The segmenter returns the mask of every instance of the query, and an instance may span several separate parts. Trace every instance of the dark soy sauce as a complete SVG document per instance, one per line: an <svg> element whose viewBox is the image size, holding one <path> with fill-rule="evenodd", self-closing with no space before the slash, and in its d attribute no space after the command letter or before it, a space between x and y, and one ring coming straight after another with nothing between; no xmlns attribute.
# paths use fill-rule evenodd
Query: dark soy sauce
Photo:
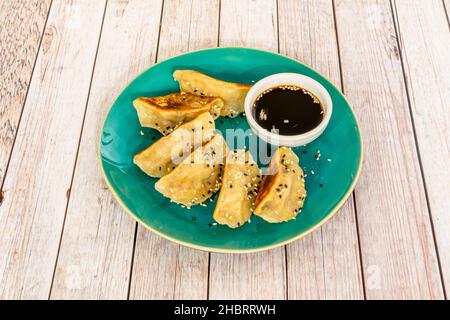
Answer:
<svg viewBox="0 0 450 320"><path fill-rule="evenodd" d="M271 88L265 91L258 96L253 106L253 117L260 126L269 131L274 130L278 130L278 134L283 135L298 135L309 131L317 127L323 119L324 113L320 100L309 91L300 87L289 85L284 85Z"/></svg>

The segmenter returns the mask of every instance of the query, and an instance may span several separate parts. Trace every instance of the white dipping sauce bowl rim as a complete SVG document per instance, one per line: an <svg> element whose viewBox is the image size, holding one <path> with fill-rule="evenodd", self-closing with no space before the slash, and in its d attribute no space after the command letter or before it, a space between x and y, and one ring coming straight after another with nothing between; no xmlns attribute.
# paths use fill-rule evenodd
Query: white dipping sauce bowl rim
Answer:
<svg viewBox="0 0 450 320"><path fill-rule="evenodd" d="M267 142L276 145L289 146L291 147L304 145L313 141L321 135L329 123L332 113L333 106L331 98L327 90L317 81L312 78L302 74L292 73L277 73L264 78L255 83L251 88L247 94L244 107L247 120L254 133ZM296 135L281 135L267 130L259 125L254 118L253 113L253 106L256 99L259 95L270 88L277 87L284 85L291 85L303 88L309 91L317 97L320 101L324 110L324 117L318 126L307 132Z"/></svg>

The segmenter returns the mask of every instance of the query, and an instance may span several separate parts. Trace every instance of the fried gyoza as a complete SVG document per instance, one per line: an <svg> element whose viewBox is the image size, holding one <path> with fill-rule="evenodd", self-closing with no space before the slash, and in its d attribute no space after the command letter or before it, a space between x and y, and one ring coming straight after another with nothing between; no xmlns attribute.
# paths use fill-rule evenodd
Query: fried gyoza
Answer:
<svg viewBox="0 0 450 320"><path fill-rule="evenodd" d="M214 220L221 224L225 224L232 228L239 227L249 220L253 210L256 195L261 176L261 172L251 155L250 152L243 150L231 150L227 156L222 181L222 187L220 191L216 207L213 214Z"/></svg>
<svg viewBox="0 0 450 320"><path fill-rule="evenodd" d="M255 201L255 207L254 214L259 216L269 222L274 223L282 222L290 220L296 217L296 216L303 206L306 195L305 183L303 172L299 165L299 159L291 149L286 147L280 147L275 153L272 159L266 174L260 184L258 194Z"/></svg>
<svg viewBox="0 0 450 320"><path fill-rule="evenodd" d="M169 173L186 157L195 149L210 140L214 134L215 126L214 121L209 112L205 112L192 120L185 123L176 129L170 134L160 139L144 150L135 155L133 160L135 164L139 166L141 170L150 176L155 177L161 177Z"/></svg>
<svg viewBox="0 0 450 320"><path fill-rule="evenodd" d="M225 140L220 134L216 134L210 141L203 146L198 148L186 158L170 173L162 177L155 185L155 189L176 203L189 207L203 202L209 198L220 189L224 161L228 150Z"/></svg>
<svg viewBox="0 0 450 320"><path fill-rule="evenodd" d="M235 117L244 111L244 104L245 98L251 86L243 84L227 82L216 79L199 72L192 70L176 70L173 74L175 80L179 82L180 88L181 91L195 94L201 96L213 96L222 98L224 102L224 106L221 110L221 115L224 116Z"/></svg>
<svg viewBox="0 0 450 320"><path fill-rule="evenodd" d="M150 98L142 97L133 101L133 105L137 111L140 123L144 127L148 127L156 129L165 135L171 132L180 125L194 118L203 113L208 112L212 115L215 120L218 117L223 106L223 99L212 97L201 97L193 94L181 92L183 93L175 93L164 96Z"/></svg>

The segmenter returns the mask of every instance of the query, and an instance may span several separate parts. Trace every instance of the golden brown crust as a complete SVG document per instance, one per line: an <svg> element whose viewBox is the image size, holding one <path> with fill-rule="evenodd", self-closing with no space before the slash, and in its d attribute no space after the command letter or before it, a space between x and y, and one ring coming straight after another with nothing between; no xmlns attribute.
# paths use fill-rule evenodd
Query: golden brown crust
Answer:
<svg viewBox="0 0 450 320"><path fill-rule="evenodd" d="M193 94L189 93L174 93L165 96L153 97L141 97L135 100L145 104L150 104L155 107L166 111L177 110L175 111L197 108L209 108L205 105L218 98L214 97L205 97L197 96Z"/></svg>
<svg viewBox="0 0 450 320"><path fill-rule="evenodd" d="M245 98L251 86L246 84L235 83L223 81L194 70L176 70L173 74L175 80L179 82L181 92L190 93L201 96L216 96L222 98L224 105L221 111L221 116L235 117L244 111L244 106Z"/></svg>
<svg viewBox="0 0 450 320"><path fill-rule="evenodd" d="M223 83L227 83L237 87L238 88L246 89L250 89L251 85L244 84L238 83L229 82L217 79L207 75L201 72L194 70L177 70L174 72L174 76L177 77L176 75L179 74L186 72L190 73L198 77L201 77L210 81L219 81Z"/></svg>
<svg viewBox="0 0 450 320"><path fill-rule="evenodd" d="M278 171L278 166L277 161L274 160L276 159L272 159L267 170L267 172L263 177L258 189L258 193L255 200L255 206L258 206L263 200L263 199L267 197L270 191L275 184L277 179Z"/></svg>
<svg viewBox="0 0 450 320"><path fill-rule="evenodd" d="M170 198L174 202L189 207L204 202L220 189L223 166L228 150L226 142L220 134L216 134L211 140L201 147L197 148L168 174L162 177L155 185L155 189L166 197Z"/></svg>
<svg viewBox="0 0 450 320"><path fill-rule="evenodd" d="M299 159L291 149L286 147L280 147L273 156L267 172L260 187L255 204L254 214L259 216L267 221L271 223L277 223L291 220L295 218L303 206L306 195L305 183L302 169L299 165Z"/></svg>
<svg viewBox="0 0 450 320"><path fill-rule="evenodd" d="M213 218L217 223L227 225L231 228L235 228L241 226L250 220L251 215L254 208L254 201L261 176L261 171L252 157L250 152L241 149L230 151L227 156L222 181L222 186L218 198L216 206L213 213Z"/></svg>
<svg viewBox="0 0 450 320"><path fill-rule="evenodd" d="M214 132L215 126L213 118L207 111L192 120L185 123L168 135L160 139L134 156L133 161L144 172L150 176L155 177L161 177L169 173L174 169L176 165L173 161L173 155L177 156L179 160L185 157L202 144L208 142L212 137Z"/></svg>
<svg viewBox="0 0 450 320"><path fill-rule="evenodd" d="M209 112L215 120L219 115L224 104L222 98L208 97L201 97L187 93L175 93L164 96L147 98L148 97L140 97L133 101L133 105L137 112L140 124L144 127L148 127L153 128L159 131L164 135L168 134L182 124L192 119L205 112Z"/></svg>

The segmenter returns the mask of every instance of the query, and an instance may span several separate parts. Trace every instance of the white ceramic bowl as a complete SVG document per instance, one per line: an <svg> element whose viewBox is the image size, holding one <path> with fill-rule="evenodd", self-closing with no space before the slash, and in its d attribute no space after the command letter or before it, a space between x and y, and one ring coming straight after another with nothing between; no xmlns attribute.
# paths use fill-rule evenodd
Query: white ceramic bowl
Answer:
<svg viewBox="0 0 450 320"><path fill-rule="evenodd" d="M327 90L317 81L305 75L293 73L278 73L264 78L254 84L247 94L245 101L245 114L248 122L253 131L261 138L270 144L286 146L299 146L304 145L314 140L322 134L328 124L332 114L332 100ZM306 89L315 95L321 102L324 109L324 118L317 127L305 133L297 135L282 135L266 130L257 123L253 115L253 106L256 99L262 92L273 87L281 86L282 85L294 85Z"/></svg>

